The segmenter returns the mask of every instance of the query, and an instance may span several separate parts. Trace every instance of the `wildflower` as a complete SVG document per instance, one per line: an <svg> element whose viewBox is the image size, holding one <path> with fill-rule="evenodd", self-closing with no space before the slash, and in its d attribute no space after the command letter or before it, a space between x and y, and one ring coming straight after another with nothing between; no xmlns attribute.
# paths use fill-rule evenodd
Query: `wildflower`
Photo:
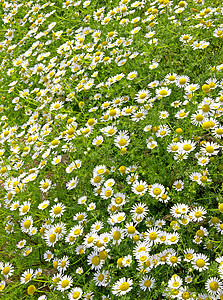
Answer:
<svg viewBox="0 0 223 300"><path fill-rule="evenodd" d="M112 292L113 294L118 296L122 296L128 293L133 287L132 288L133 282L133 280L131 279L126 279L125 277L120 279L112 286Z"/></svg>
<svg viewBox="0 0 223 300"><path fill-rule="evenodd" d="M88 256L87 261L88 264L91 265L91 269L100 270L104 262L104 261L99 258L101 257L99 257L97 252L93 251L95 252L93 252Z"/></svg>
<svg viewBox="0 0 223 300"><path fill-rule="evenodd" d="M203 154L208 156L217 155L219 151L218 148L219 150L219 145L217 143L211 142L205 142L204 146L203 144L201 150Z"/></svg>
<svg viewBox="0 0 223 300"><path fill-rule="evenodd" d="M65 206L61 203L58 203L51 207L50 214L51 217L53 218L57 217L61 217L63 214L65 210Z"/></svg>
<svg viewBox="0 0 223 300"><path fill-rule="evenodd" d="M73 288L72 288L68 295L69 300L77 299L77 300L81 298L83 293L81 288L77 287Z"/></svg>
<svg viewBox="0 0 223 300"><path fill-rule="evenodd" d="M52 181L51 183L51 180L47 179L44 180L40 181L40 190L45 193L46 192L50 189Z"/></svg>
<svg viewBox="0 0 223 300"><path fill-rule="evenodd" d="M140 287L143 291L151 291L151 289L153 289L155 285L155 279L153 277L149 276L144 276L140 281L139 283Z"/></svg>
<svg viewBox="0 0 223 300"><path fill-rule="evenodd" d="M1 273L5 278L6 279L13 274L14 269L13 265L7 262L1 267Z"/></svg>
<svg viewBox="0 0 223 300"><path fill-rule="evenodd" d="M138 180L134 181L131 189L135 194L142 196L145 194L148 188L148 184L147 183L142 181L136 181Z"/></svg>
<svg viewBox="0 0 223 300"><path fill-rule="evenodd" d="M200 272L201 272L208 269L208 265L210 264L208 261L208 257L206 255L202 254L196 254L191 262L193 267Z"/></svg>

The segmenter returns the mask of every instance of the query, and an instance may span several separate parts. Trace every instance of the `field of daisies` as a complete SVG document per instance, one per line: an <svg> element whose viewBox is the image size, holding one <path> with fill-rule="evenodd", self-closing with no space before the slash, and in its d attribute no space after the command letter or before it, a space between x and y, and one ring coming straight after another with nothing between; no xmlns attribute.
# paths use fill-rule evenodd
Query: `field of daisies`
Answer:
<svg viewBox="0 0 223 300"><path fill-rule="evenodd" d="M72 300L77 299L110 300L167 300L171 299L222 300L223 294L223 2L212 0L119 0L56 0L52 1L40 0L0 0L0 43L0 299Z"/></svg>

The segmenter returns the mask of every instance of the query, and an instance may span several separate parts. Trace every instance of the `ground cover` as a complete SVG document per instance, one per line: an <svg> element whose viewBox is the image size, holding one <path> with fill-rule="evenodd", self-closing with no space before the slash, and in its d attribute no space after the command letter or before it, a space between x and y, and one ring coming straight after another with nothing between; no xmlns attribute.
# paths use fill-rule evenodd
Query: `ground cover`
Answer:
<svg viewBox="0 0 223 300"><path fill-rule="evenodd" d="M221 1L201 0L178 1L174 0L138 1L131 0L111 1L16 1L1 1L0 42L0 256L0 299L58 299L149 299L153 300L170 299L223 299L223 176L222 143L223 131L222 121L223 103L223 5Z"/></svg>

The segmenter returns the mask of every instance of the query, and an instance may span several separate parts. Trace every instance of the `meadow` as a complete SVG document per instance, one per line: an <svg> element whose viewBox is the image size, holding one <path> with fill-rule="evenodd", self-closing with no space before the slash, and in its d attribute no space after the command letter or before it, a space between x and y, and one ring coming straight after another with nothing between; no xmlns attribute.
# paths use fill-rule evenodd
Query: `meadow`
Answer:
<svg viewBox="0 0 223 300"><path fill-rule="evenodd" d="M0 299L5 300L63 300L83 299L104 300L167 300L172 299L223 300L223 114L223 4L221 0L141 0L111 0L66 0L47 1L43 0L0 0L0 255Z"/></svg>

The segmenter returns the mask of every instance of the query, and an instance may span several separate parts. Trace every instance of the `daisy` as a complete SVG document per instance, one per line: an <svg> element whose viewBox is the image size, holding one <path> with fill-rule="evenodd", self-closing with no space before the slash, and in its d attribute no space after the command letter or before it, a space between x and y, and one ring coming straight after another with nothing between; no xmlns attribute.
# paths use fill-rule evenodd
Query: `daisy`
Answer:
<svg viewBox="0 0 223 300"><path fill-rule="evenodd" d="M118 227L113 227L111 233L112 241L114 245L119 245L124 237L125 235L125 231L122 229Z"/></svg>
<svg viewBox="0 0 223 300"><path fill-rule="evenodd" d="M203 207L199 206L199 207L192 210L190 214L192 218L193 221L198 222L199 222L205 219L205 215L207 212Z"/></svg>
<svg viewBox="0 0 223 300"><path fill-rule="evenodd" d="M83 268L80 267L76 269L76 274L80 274L78 275L83 274Z"/></svg>
<svg viewBox="0 0 223 300"><path fill-rule="evenodd" d="M177 275L173 275L169 281L168 282L168 287L172 289L178 289L183 283L182 279Z"/></svg>
<svg viewBox="0 0 223 300"><path fill-rule="evenodd" d="M146 231L146 234L145 232L147 242L149 242L151 244L155 244L159 243L160 239L159 241L159 237L161 233L161 231L159 229L154 227L155 228L150 228L150 229Z"/></svg>
<svg viewBox="0 0 223 300"><path fill-rule="evenodd" d="M155 183L156 184L151 185L151 187L149 189L149 193L152 197L157 198L158 198L163 194L165 193L165 187L163 185Z"/></svg>
<svg viewBox="0 0 223 300"><path fill-rule="evenodd" d="M130 266L132 262L132 256L130 255L126 255L128 256L124 256L122 262L123 266L126 267L130 267Z"/></svg>
<svg viewBox="0 0 223 300"><path fill-rule="evenodd" d="M184 186L184 182L182 180L178 180L173 183L173 187L177 192L178 190L178 192L183 190Z"/></svg>
<svg viewBox="0 0 223 300"><path fill-rule="evenodd" d="M26 244L26 240L25 239L21 240L20 242L18 242L16 246L18 249L22 249Z"/></svg>
<svg viewBox="0 0 223 300"><path fill-rule="evenodd" d="M107 136L113 136L117 131L117 127L113 125L112 126L108 126L103 128L102 130L101 128L101 132L102 132Z"/></svg>
<svg viewBox="0 0 223 300"><path fill-rule="evenodd" d="M63 106L63 102L61 101L57 101L53 103L50 105L50 111L57 110L61 109Z"/></svg>
<svg viewBox="0 0 223 300"><path fill-rule="evenodd" d="M133 282L133 280L131 279L126 279L125 277L120 279L117 282L116 281L112 287L112 292L113 294L118 296L122 296L128 293L133 287L132 288Z"/></svg>
<svg viewBox="0 0 223 300"><path fill-rule="evenodd" d="M20 278L20 280L21 284L25 283L25 284L29 282L33 278L34 272L34 270L32 269L28 269L27 271L23 272L23 273Z"/></svg>
<svg viewBox="0 0 223 300"><path fill-rule="evenodd" d="M213 297L218 295L223 292L223 285L221 281L217 278L216 277L212 277L208 279L205 284L205 287L208 293L212 296L213 296Z"/></svg>
<svg viewBox="0 0 223 300"><path fill-rule="evenodd" d="M180 143L180 149L178 150L182 150L183 153L189 153L195 149L196 143L190 140L186 140Z"/></svg>
<svg viewBox="0 0 223 300"><path fill-rule="evenodd" d="M49 200L46 200L44 201L38 205L38 209L43 210L48 207L50 203Z"/></svg>
<svg viewBox="0 0 223 300"><path fill-rule="evenodd" d="M110 187L103 187L101 190L101 191L100 195L102 199L106 199L110 198L113 194L113 189Z"/></svg>
<svg viewBox="0 0 223 300"><path fill-rule="evenodd" d="M5 278L6 279L13 274L14 269L13 265L7 262L3 265L2 264L1 273Z"/></svg>
<svg viewBox="0 0 223 300"><path fill-rule="evenodd" d="M104 227L102 222L100 221L99 221L95 222L95 223L91 225L91 231L94 232L98 232L99 231Z"/></svg>
<svg viewBox="0 0 223 300"><path fill-rule="evenodd" d="M0 281L0 292L2 292L5 287L6 282L4 281Z"/></svg>
<svg viewBox="0 0 223 300"><path fill-rule="evenodd" d="M93 145L98 146L102 144L104 139L103 136L100 135L98 136L97 137L93 139L92 144Z"/></svg>
<svg viewBox="0 0 223 300"><path fill-rule="evenodd" d="M66 207L61 203L58 203L51 207L50 214L51 217L53 218L57 217L61 217L62 216L64 212Z"/></svg>
<svg viewBox="0 0 223 300"><path fill-rule="evenodd" d="M176 81L177 82L175 82L178 87L183 87L189 84L190 78L187 76L177 76Z"/></svg>
<svg viewBox="0 0 223 300"><path fill-rule="evenodd" d="M71 179L70 181L66 183L67 190L69 190L74 189L77 185L79 181L77 177L76 175L76 177Z"/></svg>
<svg viewBox="0 0 223 300"><path fill-rule="evenodd" d="M203 124L205 118L204 115L202 111L197 111L196 113L191 115L191 123L195 125L200 126Z"/></svg>
<svg viewBox="0 0 223 300"><path fill-rule="evenodd" d="M51 186L51 182L52 184L51 180L47 179L40 181L40 189L43 193L47 192L50 188Z"/></svg>
<svg viewBox="0 0 223 300"><path fill-rule="evenodd" d="M71 290L68 295L68 299L71 300L75 299L77 300L81 298L83 293L81 288L77 287L76 287L72 289Z"/></svg>
<svg viewBox="0 0 223 300"><path fill-rule="evenodd" d="M195 254L193 260L191 262L193 267L200 272L201 272L208 269L210 267L208 267L210 263L208 261L208 257L206 255L202 254Z"/></svg>
<svg viewBox="0 0 223 300"><path fill-rule="evenodd" d="M120 149L124 148L122 147L127 147L129 145L130 141L130 139L127 131L120 131L119 135L115 137L114 142L115 142L115 146L119 148Z"/></svg>
<svg viewBox="0 0 223 300"><path fill-rule="evenodd" d="M167 87L163 87L155 90L157 97L157 99L161 99L161 98L169 96L171 93L171 89L165 88Z"/></svg>
<svg viewBox="0 0 223 300"><path fill-rule="evenodd" d="M217 155L219 151L219 145L217 143L211 142L206 142L206 143L202 145L201 151L203 154L208 156Z"/></svg>
<svg viewBox="0 0 223 300"><path fill-rule="evenodd" d="M220 128L215 128L212 130L212 134L216 137L219 138L223 138L223 127L218 127Z"/></svg>
<svg viewBox="0 0 223 300"><path fill-rule="evenodd" d="M22 232L28 233L30 229L31 229L33 224L33 220L31 216L27 216L29 217L25 217L22 219L20 225L21 223L21 228Z"/></svg>
<svg viewBox="0 0 223 300"><path fill-rule="evenodd" d="M88 255L87 261L88 265L91 265L91 269L94 270L94 269L96 270L100 270L104 262L104 261L100 259L97 252L95 251L92 252L92 253Z"/></svg>
<svg viewBox="0 0 223 300"><path fill-rule="evenodd" d="M140 90L135 96L135 100L139 103L144 103L151 95L149 91L147 90Z"/></svg>
<svg viewBox="0 0 223 300"><path fill-rule="evenodd" d="M177 257L175 252L174 254L173 252L172 256L171 254L167 256L166 262L168 266L169 265L173 267L178 266L176 265L180 264L181 260L181 257Z"/></svg>
<svg viewBox="0 0 223 300"><path fill-rule="evenodd" d="M78 223L81 224L87 221L87 216L88 216L86 212L81 212L79 213L78 213L73 216L73 220L76 221L80 222ZM86 200L86 197L82 197L80 198L78 199L80 200L82 198L85 200Z"/></svg>
<svg viewBox="0 0 223 300"><path fill-rule="evenodd" d="M134 72L131 72L127 75L127 79L130 80L132 80L136 78L138 74L137 71L132 71Z"/></svg>
<svg viewBox="0 0 223 300"><path fill-rule="evenodd" d="M125 232L126 236L130 237L131 238L137 234L139 234L139 233L136 229L133 222L129 222L131 223L127 223L125 226Z"/></svg>
<svg viewBox="0 0 223 300"><path fill-rule="evenodd" d="M64 256L64 257L58 260L58 268L59 272L65 272L68 268L68 267L70 264L69 258L68 256Z"/></svg>
<svg viewBox="0 0 223 300"><path fill-rule="evenodd" d="M168 125L161 125L157 131L156 134L157 137L161 137L162 138L170 134L171 131Z"/></svg>
<svg viewBox="0 0 223 300"><path fill-rule="evenodd" d="M58 240L58 234L57 234L51 229L47 230L44 233L44 237L43 237L45 240L47 245L53 247L56 243Z"/></svg>
<svg viewBox="0 0 223 300"><path fill-rule="evenodd" d="M19 208L19 214L20 216L25 214L29 211L30 207L30 202L27 201L23 203Z"/></svg>
<svg viewBox="0 0 223 300"><path fill-rule="evenodd" d="M210 159L207 157L202 156L198 158L198 165L205 166L209 163Z"/></svg>
<svg viewBox="0 0 223 300"><path fill-rule="evenodd" d="M189 113L190 112L185 112L184 108L183 110L178 111L175 115L176 118L178 119L182 119L187 117Z"/></svg>
<svg viewBox="0 0 223 300"><path fill-rule="evenodd" d="M132 191L133 192L138 195L143 196L146 192L148 188L148 184L145 182L141 180L142 181L135 180L137 181L134 181L131 189Z"/></svg>
<svg viewBox="0 0 223 300"><path fill-rule="evenodd" d="M56 165L61 162L62 157L63 156L59 155L55 157L54 157L52 161L50 162L54 165Z"/></svg>
<svg viewBox="0 0 223 300"><path fill-rule="evenodd" d="M160 114L159 118L161 119L165 119L168 118L169 114L167 111L161 111L159 112Z"/></svg>
<svg viewBox="0 0 223 300"><path fill-rule="evenodd" d="M125 200L126 196L124 194L120 193L116 193L113 197L111 201L111 204L119 207L120 206L124 205L126 202L126 198Z"/></svg>
<svg viewBox="0 0 223 300"><path fill-rule="evenodd" d="M132 114L132 120L137 122L141 120L145 119L145 118L148 113L146 110L142 109L141 109L136 112Z"/></svg>
<svg viewBox="0 0 223 300"><path fill-rule="evenodd" d="M51 261L52 258L53 260L54 254L49 250L47 250L44 254L44 260L47 261Z"/></svg>

